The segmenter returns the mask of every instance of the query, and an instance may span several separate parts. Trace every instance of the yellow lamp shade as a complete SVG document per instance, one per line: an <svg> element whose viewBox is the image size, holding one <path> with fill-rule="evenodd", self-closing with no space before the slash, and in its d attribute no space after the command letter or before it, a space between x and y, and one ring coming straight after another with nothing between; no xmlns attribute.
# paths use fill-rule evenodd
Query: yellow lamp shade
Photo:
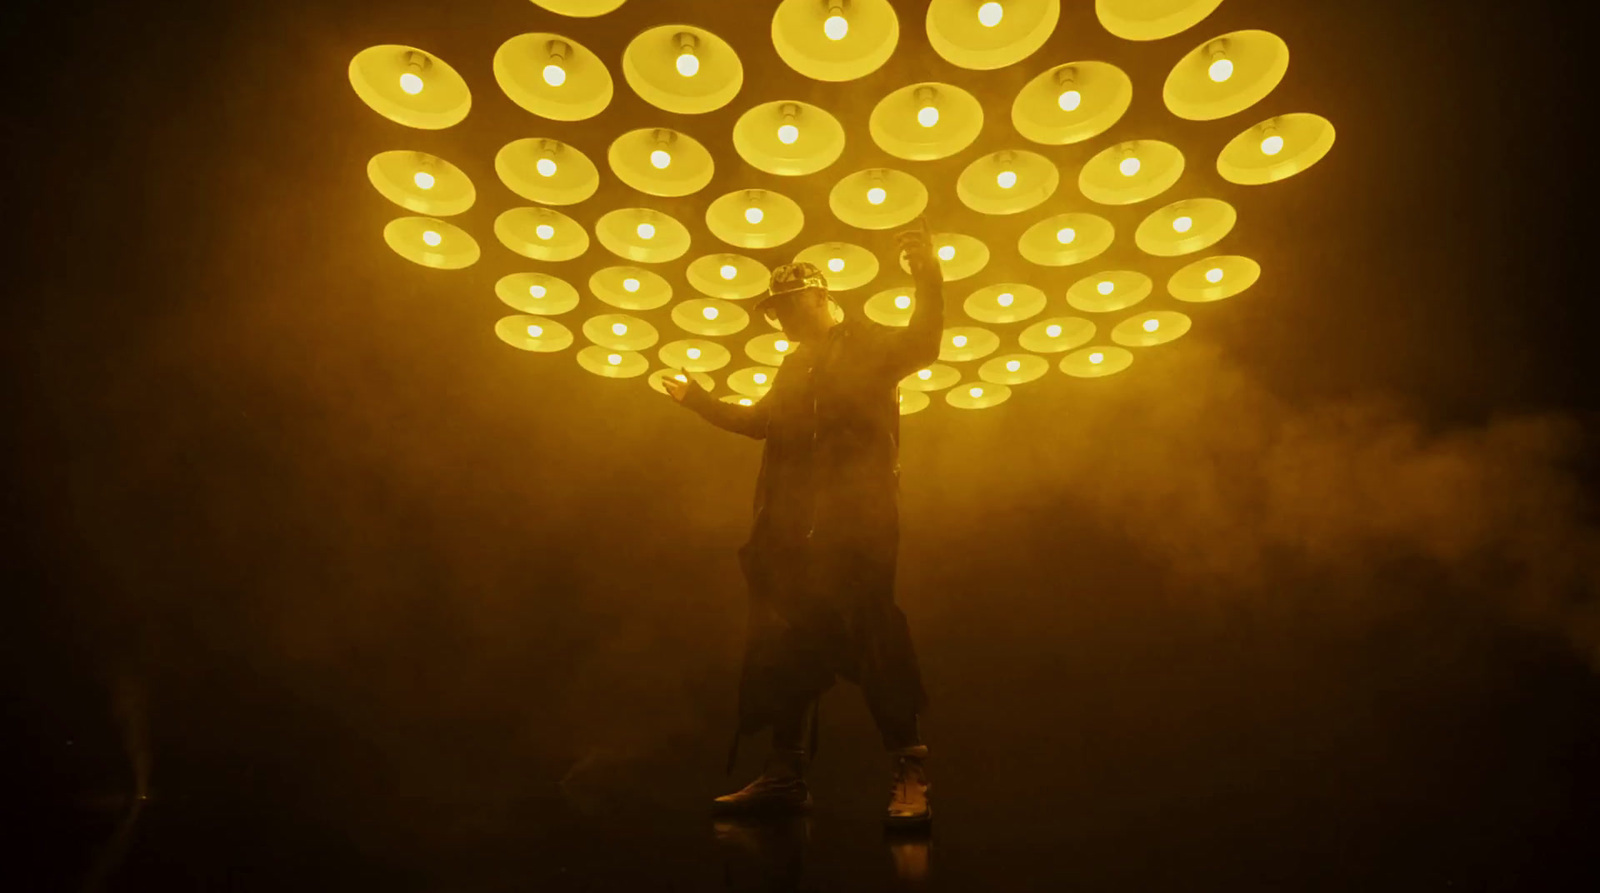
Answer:
<svg viewBox="0 0 1600 893"><path fill-rule="evenodd" d="M495 169L502 182L514 193L529 201L541 204L562 206L576 204L590 198L599 187L599 173L593 162L580 151L557 140L541 138L526 138L509 143L496 152ZM554 164L554 171L547 177L541 170L541 164L547 172Z"/></svg>
<svg viewBox="0 0 1600 893"><path fill-rule="evenodd" d="M902 389L898 393L899 412L901 416L910 415L922 411L930 405L931 401L927 393L911 390Z"/></svg>
<svg viewBox="0 0 1600 893"><path fill-rule="evenodd" d="M763 397L771 388L778 370L774 367L764 366L753 366L739 369L727 375L727 384L729 389L740 395L756 399Z"/></svg>
<svg viewBox="0 0 1600 893"><path fill-rule="evenodd" d="M464 80L451 66L426 51L404 45L381 45L364 49L352 59L348 68L349 81L359 98L369 107L389 120L417 129L436 130L451 127L465 118L471 108L471 93Z"/></svg>
<svg viewBox="0 0 1600 893"><path fill-rule="evenodd" d="M1121 143L1099 152L1085 164L1079 175L1079 187L1084 196L1100 204L1125 205L1144 201L1163 193L1178 181L1185 167L1184 157L1176 147L1164 142L1152 140L1140 140ZM1125 173L1125 162L1134 158L1138 163L1132 175Z"/></svg>
<svg viewBox="0 0 1600 893"><path fill-rule="evenodd" d="M447 270L461 269L476 263L481 253L477 242L461 228L432 217L403 217L390 222L384 229L384 241L401 257L423 266Z"/></svg>
<svg viewBox="0 0 1600 893"><path fill-rule="evenodd" d="M940 363L936 363L903 378L899 384L902 391L923 392L930 392L947 389L961 380L961 372L957 368Z"/></svg>
<svg viewBox="0 0 1600 893"><path fill-rule="evenodd" d="M908 325L915 308L915 289L909 285L879 291L864 302L862 309L866 316L873 321L883 325L894 327L904 327Z"/></svg>
<svg viewBox="0 0 1600 893"><path fill-rule="evenodd" d="M1096 14L1103 27L1113 35L1127 40L1142 41L1160 40L1180 33L1196 25L1212 13L1223 0L1096 0Z"/></svg>
<svg viewBox="0 0 1600 893"><path fill-rule="evenodd" d="M1123 320L1112 329L1111 338L1117 344L1127 347L1148 347L1168 343L1185 335L1191 327L1191 320L1187 315L1174 311L1153 311Z"/></svg>
<svg viewBox="0 0 1600 893"><path fill-rule="evenodd" d="M794 258L795 262L812 263L824 272L830 291L839 292L852 290L866 285L878 276L879 262L874 254L861 246L842 242L829 242L811 246L799 252Z"/></svg>
<svg viewBox="0 0 1600 893"><path fill-rule="evenodd" d="M565 314L576 308L579 302L579 294L574 287L562 279L544 273L527 272L507 275L496 282L495 291L498 298L510 307L532 315L547 317Z"/></svg>
<svg viewBox="0 0 1600 893"><path fill-rule="evenodd" d="M714 298L700 298L682 301L673 306L671 313L672 320L681 330L708 338L730 335L744 330L749 325L749 314L737 304Z"/></svg>
<svg viewBox="0 0 1600 893"><path fill-rule="evenodd" d="M368 179L381 195L411 212L434 217L453 216L469 209L475 203L476 193L470 178L455 165L431 154L411 151L387 151L374 156L367 164Z"/></svg>
<svg viewBox="0 0 1600 893"><path fill-rule="evenodd" d="M604 15L618 9L627 0L531 0L534 4L557 14L572 17L594 17Z"/></svg>
<svg viewBox="0 0 1600 893"><path fill-rule="evenodd" d="M1064 145L1086 141L1106 132L1123 117L1131 103L1133 92L1131 80L1122 70L1106 62L1080 61L1054 67L1035 77L1020 91L1012 106L1012 120L1017 132L1033 142L1049 145ZM1069 92L1076 92L1076 101L1070 109L1063 107L1062 96Z"/></svg>
<svg viewBox="0 0 1600 893"><path fill-rule="evenodd" d="M702 144L687 135L666 128L643 128L626 133L614 141L607 152L610 168L624 184L645 194L663 197L680 197L690 195L704 188L712 180L715 166L711 155ZM657 165L660 158L669 161L664 168Z"/></svg>
<svg viewBox="0 0 1600 893"><path fill-rule="evenodd" d="M1218 199L1203 198L1179 201L1155 211L1142 221L1135 234L1135 242L1141 250L1148 254L1164 257L1175 257L1206 249L1220 241L1231 231L1237 220L1236 212L1231 205ZM1190 222L1186 228L1181 225L1186 219Z"/></svg>
<svg viewBox="0 0 1600 893"><path fill-rule="evenodd" d="M560 262L581 256L589 248L589 236L579 224L559 212L546 208L516 208L504 212L497 217L494 227L496 236L510 250L525 257L547 262Z"/></svg>
<svg viewBox="0 0 1600 893"><path fill-rule="evenodd" d="M640 98L662 110L677 114L703 114L726 106L740 91L744 78L742 65L736 52L725 40L711 32L695 26L673 24L650 28L633 39L623 53L622 69L625 80ZM692 57L692 64L680 64L683 56Z"/></svg>
<svg viewBox="0 0 1600 893"><path fill-rule="evenodd" d="M1019 283L1004 283L977 289L966 298L963 306L967 315L978 322L999 325L1027 320L1044 311L1048 302L1045 293L1037 287Z"/></svg>
<svg viewBox="0 0 1600 893"><path fill-rule="evenodd" d="M726 194L711 203L706 212L706 224L711 233L724 242L739 248L754 250L768 249L786 244L796 237L805 226L805 217L800 205L788 197L769 190L745 189ZM753 207L761 210L758 222L752 223L748 213Z"/></svg>
<svg viewBox="0 0 1600 893"><path fill-rule="evenodd" d="M627 314L612 313L595 315L583 323L584 336L591 342L614 351L642 351L655 345L659 340L659 334L655 328L643 319Z"/></svg>
<svg viewBox="0 0 1600 893"><path fill-rule="evenodd" d="M752 338L745 344L745 354L758 364L775 367L781 365L786 357L796 350L797 345L785 338L782 333L766 333Z"/></svg>
<svg viewBox="0 0 1600 893"><path fill-rule="evenodd" d="M633 311L643 311L657 309L669 303L673 295L673 288L666 278L652 271L632 266L610 266L596 271L589 279L589 290L596 298L613 307Z"/></svg>
<svg viewBox="0 0 1600 893"><path fill-rule="evenodd" d="M945 392L945 400L951 406L963 409L985 409L997 406L1010 398L1012 389L1004 384L981 381L970 381L957 384Z"/></svg>
<svg viewBox="0 0 1600 893"><path fill-rule="evenodd" d="M946 363L971 361L985 357L998 350L1000 342L999 336L990 330L979 327L966 326L945 328L941 338L939 359Z"/></svg>
<svg viewBox="0 0 1600 893"><path fill-rule="evenodd" d="M682 256L690 249L691 239L688 228L672 217L657 211L641 208L629 208L610 212L602 216L596 224L596 237L605 248L621 258L638 263L666 263Z"/></svg>
<svg viewBox="0 0 1600 893"><path fill-rule="evenodd" d="M829 199L830 208L837 218L848 225L867 230L891 229L907 225L923 212L928 202L928 190L917 178L901 171L884 168L872 168L856 172L843 178L832 189Z"/></svg>
<svg viewBox="0 0 1600 893"><path fill-rule="evenodd" d="M899 21L889 0L840 0L832 4L815 0L782 0L774 14L771 29L772 41L779 57L794 70L807 77L822 81L839 82L857 79L875 71L889 59L898 43ZM837 40L828 34L828 20L837 13L847 27Z"/></svg>
<svg viewBox="0 0 1600 893"><path fill-rule="evenodd" d="M954 155L970 146L982 130L984 116L981 103L971 94L953 85L934 82L922 82L895 90L877 104L869 118L869 131L879 147L889 154L902 159L919 161L936 160ZM937 110L936 124L925 126L919 116L927 107Z"/></svg>
<svg viewBox="0 0 1600 893"><path fill-rule="evenodd" d="M783 176L803 176L818 172L833 164L845 150L846 133L838 119L820 107L796 100L765 102L744 113L733 127L733 146L743 159L758 170ZM793 136L793 142L784 142L784 135ZM793 127L793 131L783 132L785 126Z"/></svg>
<svg viewBox="0 0 1600 893"><path fill-rule="evenodd" d="M1245 30L1231 32L1204 42L1185 55L1168 74L1163 90L1164 103L1173 114L1189 120L1214 120L1232 115L1251 107L1272 92L1285 75L1289 61L1289 49L1282 39L1266 31ZM1231 75L1219 81L1214 76L1216 63L1224 60L1231 63Z"/></svg>
<svg viewBox="0 0 1600 893"><path fill-rule="evenodd" d="M721 253L701 257L690 263L684 275L690 285L702 294L725 300L745 300L766 294L771 273L763 264L742 255ZM724 273L731 270L733 277L729 279Z"/></svg>
<svg viewBox="0 0 1600 893"><path fill-rule="evenodd" d="M1125 348L1106 345L1096 345L1079 349L1063 357L1057 368L1065 374L1079 378L1101 378L1116 374L1125 370L1133 363L1133 353Z"/></svg>
<svg viewBox="0 0 1600 893"><path fill-rule="evenodd" d="M1193 303L1213 302L1236 296L1254 285L1260 277L1260 265L1249 258L1235 255L1222 255L1204 258L1187 265L1172 275L1168 282L1168 292L1177 300Z"/></svg>
<svg viewBox="0 0 1600 893"><path fill-rule="evenodd" d="M990 6L988 12L997 11L1001 13L999 20L991 25L980 18L980 5L969 0L931 0L926 17L926 29L930 43L936 52L947 61L962 68L984 70L1002 68L1026 59L1042 47L1055 29L1060 15L1060 0L1008 0Z"/></svg>
<svg viewBox="0 0 1600 893"><path fill-rule="evenodd" d="M1023 384L1042 378L1050 369L1050 362L1042 357L1028 353L1015 353L992 358L983 363L979 368L978 375L981 380L988 383L1012 386Z"/></svg>
<svg viewBox="0 0 1600 893"><path fill-rule="evenodd" d="M542 316L530 315L504 317L496 323L495 329L497 337L508 345L524 351L543 353L558 352L572 346L574 339L572 332L560 323Z"/></svg>
<svg viewBox="0 0 1600 893"><path fill-rule="evenodd" d="M1084 277L1068 288L1067 298L1069 305L1080 311L1097 313L1118 311L1136 305L1149 296L1153 288L1151 278L1142 273L1129 270L1108 270Z"/></svg>
<svg viewBox="0 0 1600 893"><path fill-rule="evenodd" d="M674 369L685 369L692 372L712 372L724 368L731 360L731 352L725 347L717 342L703 339L682 339L663 345L658 352L659 359L665 365Z"/></svg>
<svg viewBox="0 0 1600 893"><path fill-rule="evenodd" d="M709 392L715 389L715 381L711 376L701 372L687 371L681 372L676 368L663 368L650 373L647 382L651 388L659 393L665 394L666 390L664 382L669 379L678 379L680 375L685 379L695 382L701 389Z"/></svg>
<svg viewBox="0 0 1600 893"><path fill-rule="evenodd" d="M612 78L604 63L591 51L566 36L538 32L518 35L501 44L493 59L494 75L501 88L514 103L537 116L558 121L577 121L595 117L609 105L614 91ZM552 83L548 73L553 70L563 73L558 83Z"/></svg>
<svg viewBox="0 0 1600 893"><path fill-rule="evenodd" d="M1094 338L1097 328L1092 321L1079 317L1050 317L1034 323L1026 328L1018 338L1019 345L1025 350L1039 354L1061 353L1082 346Z"/></svg>
<svg viewBox="0 0 1600 893"><path fill-rule="evenodd" d="M944 282L956 281L975 275L987 266L990 258L990 251L986 245L974 237L956 233L936 233L933 239ZM898 261L903 272L910 273L909 265L902 254ZM945 253L950 255L947 260Z"/></svg>
<svg viewBox="0 0 1600 893"><path fill-rule="evenodd" d="M1269 118L1233 138L1218 155L1217 170L1225 180L1242 185L1262 185L1285 179L1311 167L1328 154L1335 140L1335 131L1329 120L1313 114L1297 113ZM1277 153L1269 154L1262 147L1269 138L1282 142Z"/></svg>
<svg viewBox="0 0 1600 893"><path fill-rule="evenodd" d="M629 351L619 351L596 345L591 345L577 352L577 359L580 366L590 372L605 378L623 379L640 377L649 371L649 360L641 354Z"/></svg>
<svg viewBox="0 0 1600 893"><path fill-rule="evenodd" d="M1112 245L1115 235L1111 222L1096 215L1084 213L1057 214L1029 227L1018 241L1018 252L1029 262L1043 266L1067 266L1085 262L1101 255Z"/></svg>
<svg viewBox="0 0 1600 893"><path fill-rule="evenodd" d="M1047 200L1056 192L1060 177L1056 166L1042 155L1022 150L1004 150L978 158L966 167L957 182L957 195L966 206L980 213L991 215L1009 215L1031 210Z"/></svg>

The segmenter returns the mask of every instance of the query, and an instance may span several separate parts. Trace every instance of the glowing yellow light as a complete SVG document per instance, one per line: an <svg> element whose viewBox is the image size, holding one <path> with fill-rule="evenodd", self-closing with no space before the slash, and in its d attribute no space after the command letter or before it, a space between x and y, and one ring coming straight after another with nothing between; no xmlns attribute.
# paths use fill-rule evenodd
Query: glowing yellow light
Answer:
<svg viewBox="0 0 1600 893"><path fill-rule="evenodd" d="M680 382L686 383L688 379L684 374L679 373L674 376L675 379Z"/></svg>
<svg viewBox="0 0 1600 893"><path fill-rule="evenodd" d="M1013 188L1016 184L1018 180L1018 176L1014 171L1006 170L997 175L997 184L1000 188L1007 189Z"/></svg>
<svg viewBox="0 0 1600 893"><path fill-rule="evenodd" d="M1276 135L1265 137L1261 143L1260 148L1263 154L1271 156L1275 155L1282 151L1284 144L1283 137Z"/></svg>
<svg viewBox="0 0 1600 893"><path fill-rule="evenodd" d="M742 398L737 402L742 406L751 406L752 402L750 398Z"/></svg>
<svg viewBox="0 0 1600 893"><path fill-rule="evenodd" d="M1226 81L1233 75L1234 65L1232 61L1226 58L1219 58L1212 62L1208 70L1209 77L1215 82L1220 83Z"/></svg>
<svg viewBox="0 0 1600 893"><path fill-rule="evenodd" d="M1076 236L1075 230L1071 228L1062 228L1056 233L1056 237L1059 243L1064 244L1070 244L1075 240Z"/></svg>
<svg viewBox="0 0 1600 893"><path fill-rule="evenodd" d="M424 243L431 247L436 247L441 243L442 239L439 233L431 230L424 232L422 236Z"/></svg>
<svg viewBox="0 0 1600 893"><path fill-rule="evenodd" d="M917 118L920 125L926 128L930 128L936 125L941 117L939 111L936 107L930 106L925 106L918 111Z"/></svg>
<svg viewBox="0 0 1600 893"><path fill-rule="evenodd" d="M536 339L542 337L543 333L542 327L537 325L529 325L526 330L529 337Z"/></svg>
<svg viewBox="0 0 1600 893"><path fill-rule="evenodd" d="M1062 332L1062 327L1057 324L1052 324L1046 327L1046 333L1048 337L1053 338L1059 337Z"/></svg>
<svg viewBox="0 0 1600 893"><path fill-rule="evenodd" d="M1206 272L1205 277L1207 281L1213 284L1219 283L1224 277L1224 271L1220 268L1212 268Z"/></svg>
<svg viewBox="0 0 1600 893"><path fill-rule="evenodd" d="M719 313L718 308L712 306L708 306L703 309L702 313L705 319L709 321L717 318Z"/></svg>
<svg viewBox="0 0 1600 893"><path fill-rule="evenodd" d="M1125 176L1131 177L1138 173L1141 167L1141 163L1139 159L1135 157L1129 157L1122 160L1119 166L1120 172Z"/></svg>
<svg viewBox="0 0 1600 893"><path fill-rule="evenodd" d="M535 284L529 287L529 292L530 296L536 299L543 299L547 294L547 290L545 286Z"/></svg>
<svg viewBox="0 0 1600 893"><path fill-rule="evenodd" d="M1113 291L1115 287L1114 283L1108 280L1099 282L1097 286L1098 292L1102 295L1110 295Z"/></svg>
<svg viewBox="0 0 1600 893"><path fill-rule="evenodd" d="M641 283L637 278L629 277L624 279L622 285L625 291L631 293L635 293L641 288Z"/></svg>
<svg viewBox="0 0 1600 893"><path fill-rule="evenodd" d="M1104 355L1099 352L1095 352L1089 355L1089 361L1091 364L1098 365L1104 361Z"/></svg>
<svg viewBox="0 0 1600 893"><path fill-rule="evenodd" d="M555 231L553 226L549 224L541 224L536 227L536 235L539 239L547 241L553 238Z"/></svg>
<svg viewBox="0 0 1600 893"><path fill-rule="evenodd" d="M787 352L790 346L789 342L782 339L780 339L774 342L774 349L780 353Z"/></svg>
<svg viewBox="0 0 1600 893"><path fill-rule="evenodd" d="M899 295L895 297L894 302L895 307L902 310L907 309L911 306L911 299L909 295Z"/></svg>
<svg viewBox="0 0 1600 893"><path fill-rule="evenodd" d="M1155 319L1148 319L1143 324L1144 331L1151 333L1156 332L1159 328L1159 320Z"/></svg>
<svg viewBox="0 0 1600 893"><path fill-rule="evenodd" d="M607 356L607 362L611 365L615 366L620 365L622 361L622 357L618 354L613 353Z"/></svg>
<svg viewBox="0 0 1600 893"><path fill-rule="evenodd" d="M843 271L845 264L844 259L835 257L830 259L827 263L828 269L832 272L837 273Z"/></svg>
<svg viewBox="0 0 1600 893"><path fill-rule="evenodd" d="M974 386L968 391L972 398L981 398L984 392L983 388Z"/></svg>
<svg viewBox="0 0 1600 893"><path fill-rule="evenodd" d="M692 77L696 75L700 68L700 62L697 56L690 52L684 52L677 57L676 63L676 67L679 74L685 77Z"/></svg>
<svg viewBox="0 0 1600 893"><path fill-rule="evenodd" d="M991 28L997 26L1003 17L1003 6L997 2L986 2L978 9L978 17L981 24Z"/></svg>
<svg viewBox="0 0 1600 893"><path fill-rule="evenodd" d="M1059 107L1064 111L1069 112L1075 111L1080 107L1082 99L1081 93L1076 90L1067 90L1059 95L1058 100Z"/></svg>
<svg viewBox="0 0 1600 893"><path fill-rule="evenodd" d="M931 369L923 369L917 372L918 378L925 381L931 379L932 375Z"/></svg>
<svg viewBox="0 0 1600 893"><path fill-rule="evenodd" d="M1016 360L1010 360L1005 365L1008 372L1017 372L1020 368L1020 361Z"/></svg>
<svg viewBox="0 0 1600 893"><path fill-rule="evenodd" d="M672 159L670 153L662 149L653 150L650 157L651 165L657 169L665 169L670 165Z"/></svg>
<svg viewBox="0 0 1600 893"><path fill-rule="evenodd" d="M767 383L768 377L765 373L757 372L752 377L754 382L759 385Z"/></svg>
<svg viewBox="0 0 1600 893"><path fill-rule="evenodd" d="M565 83L567 76L566 70L556 63L552 63L545 66L543 70L543 78L548 85L555 87L560 87Z"/></svg>
<svg viewBox="0 0 1600 893"><path fill-rule="evenodd" d="M547 178L555 175L558 169L556 162L552 159L548 158L541 158L536 163L537 172L542 176Z"/></svg>
<svg viewBox="0 0 1600 893"><path fill-rule="evenodd" d="M764 218L764 212L759 207L751 207L746 209L744 216L748 223L752 225L760 224Z"/></svg>
<svg viewBox="0 0 1600 893"><path fill-rule="evenodd" d="M887 194L885 189L881 187L871 187L867 193L867 199L871 205L880 205L886 200Z"/></svg>
<svg viewBox="0 0 1600 893"><path fill-rule="evenodd" d="M425 190L431 189L435 184L435 179L433 175L424 171L419 171L414 174L413 181L418 188Z"/></svg>
<svg viewBox="0 0 1600 893"><path fill-rule="evenodd" d="M1187 216L1181 216L1172 220L1172 226L1175 231L1179 233L1186 233L1193 227L1193 219Z"/></svg>
<svg viewBox="0 0 1600 893"><path fill-rule="evenodd" d="M945 245L938 248L937 256L944 261L949 261L953 259L955 255L955 248L951 245Z"/></svg>
<svg viewBox="0 0 1600 893"><path fill-rule="evenodd" d="M700 358L702 354L701 349L695 347L691 347L686 350L687 357L692 360L696 360Z"/></svg>
<svg viewBox="0 0 1600 893"><path fill-rule="evenodd" d="M643 240L652 240L656 234L656 229L651 223L640 223L636 228L636 232L639 238Z"/></svg>
<svg viewBox="0 0 1600 893"><path fill-rule="evenodd" d="M798 139L800 134L798 127L792 124L784 124L779 127L777 134L779 141L786 145L793 145Z"/></svg>
<svg viewBox="0 0 1600 893"><path fill-rule="evenodd" d="M1014 301L1014 295L1010 293L1001 293L996 299L998 304L1003 307L1009 307L1013 305Z"/></svg>
<svg viewBox="0 0 1600 893"><path fill-rule="evenodd" d="M967 336L963 335L956 335L952 337L952 344L957 348L962 348L966 346L968 342Z"/></svg>
<svg viewBox="0 0 1600 893"><path fill-rule="evenodd" d="M627 331L627 324L619 322L612 325L612 329L613 333L618 336L626 335Z"/></svg>
<svg viewBox="0 0 1600 893"><path fill-rule="evenodd" d="M406 93L411 95L415 95L421 92L424 87L424 82L419 76L408 71L400 76L399 81L401 89Z"/></svg>
<svg viewBox="0 0 1600 893"><path fill-rule="evenodd" d="M731 264L723 264L720 269L720 275L725 280L730 281L736 278L738 274L737 267Z"/></svg>
<svg viewBox="0 0 1600 893"><path fill-rule="evenodd" d="M849 28L848 20L842 15L840 7L835 6L830 10L832 14L824 21L824 33L830 39L836 41L841 40L848 34Z"/></svg>

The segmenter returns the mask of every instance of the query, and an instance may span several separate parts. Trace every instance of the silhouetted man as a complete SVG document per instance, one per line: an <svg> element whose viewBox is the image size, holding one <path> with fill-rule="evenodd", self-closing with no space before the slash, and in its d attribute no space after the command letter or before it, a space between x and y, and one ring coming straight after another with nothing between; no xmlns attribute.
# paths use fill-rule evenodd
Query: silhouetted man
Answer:
<svg viewBox="0 0 1600 893"><path fill-rule="evenodd" d="M778 322L796 348L785 360L766 394L750 407L719 401L691 382L666 381L669 395L720 428L765 441L751 536L738 553L750 593L748 637L739 693L739 724L728 763L731 771L740 736L772 726L772 752L761 775L744 789L714 801L720 812L796 811L807 808L805 727L810 716L810 752L816 748L815 704L838 675L860 684L894 766L888 824L916 826L930 821L926 757L916 720L926 701L906 619L893 600L898 533L898 381L937 359L943 323L942 280L925 220L916 228L897 237L916 284L916 306L906 328L887 327L855 317L836 323L824 274L810 263L787 264L776 269L757 311Z"/></svg>

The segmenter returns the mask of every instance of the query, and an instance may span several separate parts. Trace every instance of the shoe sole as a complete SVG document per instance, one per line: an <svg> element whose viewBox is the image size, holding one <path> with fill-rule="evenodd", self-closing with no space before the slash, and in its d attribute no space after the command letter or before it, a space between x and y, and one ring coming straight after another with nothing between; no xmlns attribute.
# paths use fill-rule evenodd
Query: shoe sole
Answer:
<svg viewBox="0 0 1600 893"><path fill-rule="evenodd" d="M796 803L792 802L772 801L744 803L724 803L713 801L712 810L715 815L728 816L768 816L801 814L811 810L813 804L809 794L805 801Z"/></svg>
<svg viewBox="0 0 1600 893"><path fill-rule="evenodd" d="M904 817L898 816L887 816L884 821L886 828L892 830L914 830L926 828L932 824L931 810L919 816Z"/></svg>

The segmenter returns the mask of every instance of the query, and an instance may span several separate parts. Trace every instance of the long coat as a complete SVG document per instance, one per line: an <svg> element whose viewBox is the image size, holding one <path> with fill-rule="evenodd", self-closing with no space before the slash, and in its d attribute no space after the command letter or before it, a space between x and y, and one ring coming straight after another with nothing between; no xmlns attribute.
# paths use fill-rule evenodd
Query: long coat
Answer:
<svg viewBox="0 0 1600 893"><path fill-rule="evenodd" d="M836 674L861 684L880 727L915 716L926 702L905 619L893 600L898 533L899 381L937 359L943 324L943 288L936 281L920 287L910 323L904 328L888 327L854 316L830 330L825 340L802 345L782 364L764 398L750 406L724 403L693 387L684 403L718 427L763 441L763 457L755 494L753 532L738 554L750 593L748 635L739 696L739 733L757 732L798 701L809 701L829 686Z"/></svg>

